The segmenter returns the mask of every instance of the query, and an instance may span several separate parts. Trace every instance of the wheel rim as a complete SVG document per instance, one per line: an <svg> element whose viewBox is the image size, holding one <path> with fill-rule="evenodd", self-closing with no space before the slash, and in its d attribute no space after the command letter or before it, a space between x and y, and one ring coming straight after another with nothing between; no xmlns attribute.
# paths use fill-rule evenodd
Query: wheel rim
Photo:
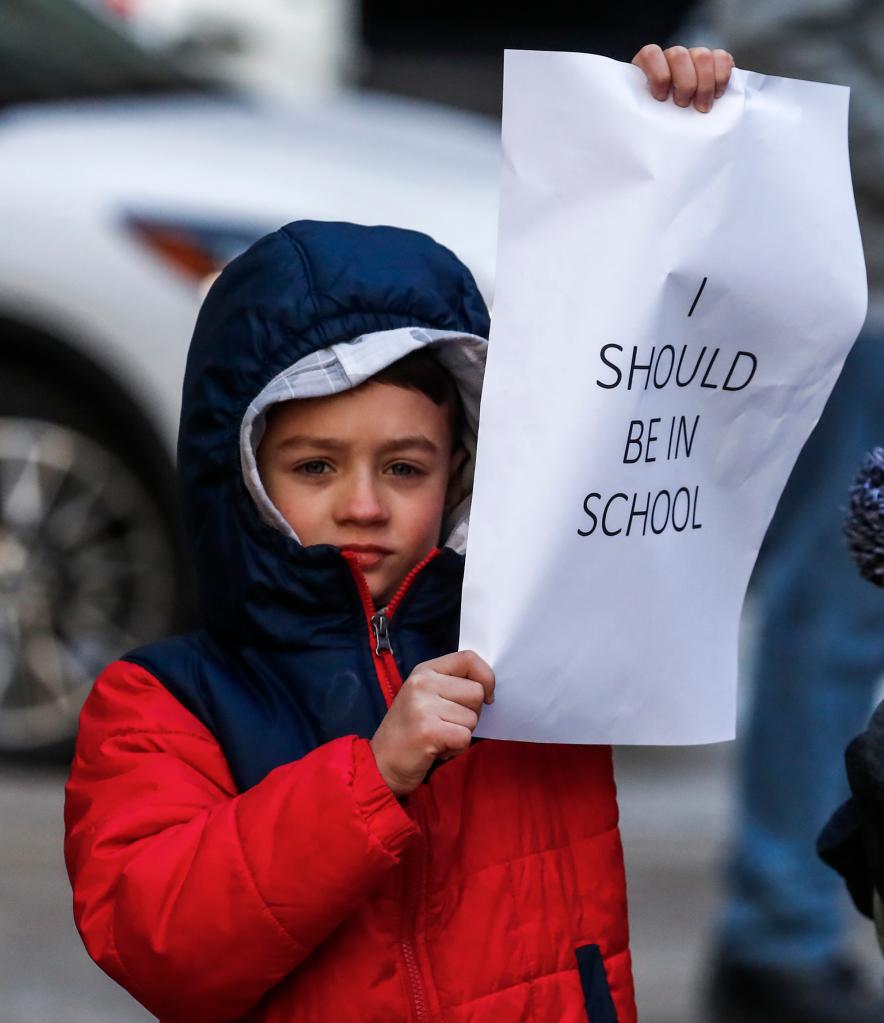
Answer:
<svg viewBox="0 0 884 1023"><path fill-rule="evenodd" d="M74 735L77 715L94 678L105 665L133 646L163 633L173 624L175 555L165 522L155 503L134 474L117 455L70 427L34 419L0 417L0 748L29 749L61 741Z"/></svg>

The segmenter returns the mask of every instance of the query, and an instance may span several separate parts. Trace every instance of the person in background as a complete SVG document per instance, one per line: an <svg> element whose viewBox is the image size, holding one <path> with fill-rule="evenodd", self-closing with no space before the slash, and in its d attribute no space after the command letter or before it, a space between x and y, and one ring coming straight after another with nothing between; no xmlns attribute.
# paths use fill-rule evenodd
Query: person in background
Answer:
<svg viewBox="0 0 884 1023"><path fill-rule="evenodd" d="M877 708L867 729L850 743L845 754L846 770L852 797L834 813L817 842L821 859L843 876L857 909L875 922L880 947L884 953L884 700ZM884 589L884 448L877 448L867 456L851 493L850 513L845 523L845 531L850 549L862 577Z"/></svg>
<svg viewBox="0 0 884 1023"><path fill-rule="evenodd" d="M884 1020L884 996L866 990L846 951L845 901L837 877L816 858L815 839L832 811L847 796L840 751L866 722L884 665L884 600L856 576L841 535L842 510L854 470L864 451L884 437L884 5L877 0L715 0L706 10L717 42L731 50L738 66L767 73L852 86L850 132L853 179L867 262L870 296L869 316L819 423L796 464L763 547L753 583L760 625L754 671L754 698L739 755L739 816L707 1000L712 1018L721 1023L859 1023Z"/></svg>

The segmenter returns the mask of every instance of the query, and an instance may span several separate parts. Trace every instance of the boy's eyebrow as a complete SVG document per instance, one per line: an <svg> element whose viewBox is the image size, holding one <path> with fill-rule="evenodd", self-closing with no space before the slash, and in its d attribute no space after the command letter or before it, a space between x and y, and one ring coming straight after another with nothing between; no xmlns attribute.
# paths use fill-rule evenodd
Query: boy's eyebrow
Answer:
<svg viewBox="0 0 884 1023"><path fill-rule="evenodd" d="M333 451L345 448L349 444L337 438L297 434L288 436L277 445L277 450L281 451L297 447L308 447L316 449ZM438 453L439 447L428 438L422 435L410 435L391 440L383 444L378 450L382 453L386 453L408 449L419 449L431 454Z"/></svg>
<svg viewBox="0 0 884 1023"><path fill-rule="evenodd" d="M284 450L294 447L310 447L328 450L334 450L339 449L345 446L344 442L334 438L328 438L317 436L296 434L288 436L277 444L277 450Z"/></svg>
<svg viewBox="0 0 884 1023"><path fill-rule="evenodd" d="M406 449L416 449L425 451L432 454L438 451L438 446L428 438L422 435L413 435L392 440L381 446L380 450L385 453L391 451L396 451Z"/></svg>

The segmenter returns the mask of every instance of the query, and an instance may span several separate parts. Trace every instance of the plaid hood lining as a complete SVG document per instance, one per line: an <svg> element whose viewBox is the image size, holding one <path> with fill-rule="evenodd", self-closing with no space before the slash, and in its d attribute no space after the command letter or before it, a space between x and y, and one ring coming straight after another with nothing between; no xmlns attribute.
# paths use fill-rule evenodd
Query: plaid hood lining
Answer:
<svg viewBox="0 0 884 1023"><path fill-rule="evenodd" d="M268 497L258 472L256 453L266 427L266 412L274 404L284 401L328 396L358 387L385 368L411 352L427 346L455 381L464 407L464 431L461 440L469 455L465 468L464 483L467 495L448 515L443 525L444 545L463 555L466 547L481 394L487 346L486 339L468 333L419 327L405 327L363 334L349 341L338 343L305 356L275 376L252 401L242 419L240 430L240 461L245 485L264 521L294 541L299 542L297 535Z"/></svg>

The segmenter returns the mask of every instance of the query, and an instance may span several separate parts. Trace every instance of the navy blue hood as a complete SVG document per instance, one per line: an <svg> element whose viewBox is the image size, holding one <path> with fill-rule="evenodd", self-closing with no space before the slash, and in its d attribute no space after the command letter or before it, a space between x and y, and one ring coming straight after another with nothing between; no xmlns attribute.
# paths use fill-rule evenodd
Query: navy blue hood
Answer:
<svg viewBox="0 0 884 1023"><path fill-rule="evenodd" d="M261 239L226 268L211 289L200 312L187 361L178 448L178 468L187 525L193 548L201 612L206 626L246 640L285 641L285 629L274 619L273 608L283 605L287 615L328 611L329 595L347 566L332 547L305 548L269 527L258 514L242 480L238 431L249 403L275 375L310 353L367 333L412 325L488 336L488 310L468 269L449 251L424 234L395 228L299 221Z"/></svg>
<svg viewBox="0 0 884 1023"><path fill-rule="evenodd" d="M469 270L449 251L424 234L395 228L299 221L261 239L226 268L210 290L199 315L187 361L178 446L178 469L186 523L192 545L203 628L191 634L140 648L125 658L150 670L219 740L241 789L254 784L275 766L299 757L322 742L350 733L370 738L386 711L371 659L364 608L350 568L336 547L304 546L263 520L244 482L240 458L240 428L251 401L278 375L311 353L375 332L414 327L488 337L488 311ZM394 655L404 678L418 662L457 648L463 556L446 547L418 576L391 622Z"/></svg>

